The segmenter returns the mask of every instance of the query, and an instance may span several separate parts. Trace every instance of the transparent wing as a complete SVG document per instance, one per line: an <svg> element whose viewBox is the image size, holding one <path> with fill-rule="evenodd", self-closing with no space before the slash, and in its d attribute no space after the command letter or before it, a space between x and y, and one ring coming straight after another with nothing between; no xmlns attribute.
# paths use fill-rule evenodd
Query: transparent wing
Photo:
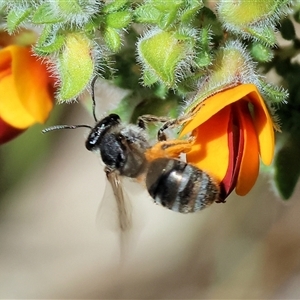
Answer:
<svg viewBox="0 0 300 300"><path fill-rule="evenodd" d="M123 231L128 230L131 228L132 224L132 217L131 212L132 214L132 209L130 201L126 201L125 198L121 180L120 176L115 172L107 172L107 176L108 180L112 187L114 195L116 199L118 214L118 218L120 229Z"/></svg>
<svg viewBox="0 0 300 300"><path fill-rule="evenodd" d="M113 240L119 244L121 263L127 260L128 256L135 252L133 250L137 245L144 227L146 218L143 204L146 202L152 204L150 201L143 201L145 190L140 184L129 178L119 176L116 172L107 171L107 176L108 182L101 202L99 208L97 216L97 226L103 238Z"/></svg>
<svg viewBox="0 0 300 300"><path fill-rule="evenodd" d="M114 171L106 170L106 174L108 181L105 190L98 212L97 218L97 222L101 229L109 229L113 231L126 231L130 229L132 225L132 207L127 195L124 194L122 182L122 178Z"/></svg>

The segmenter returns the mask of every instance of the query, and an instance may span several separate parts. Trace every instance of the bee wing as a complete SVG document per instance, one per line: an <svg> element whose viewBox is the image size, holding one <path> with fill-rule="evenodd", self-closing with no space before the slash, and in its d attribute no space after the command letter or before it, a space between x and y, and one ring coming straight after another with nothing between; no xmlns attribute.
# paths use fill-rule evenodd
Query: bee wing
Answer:
<svg viewBox="0 0 300 300"><path fill-rule="evenodd" d="M147 215L147 208L145 211L145 203L152 207L152 201L138 201L146 199L149 195L144 186L130 178L119 176L117 173L106 168L106 173L109 184L107 184L102 200L100 204L97 216L97 226L102 238L105 238L105 243L108 244L110 240L118 244L116 251L119 247L120 262L126 261L138 244L145 226Z"/></svg>
<svg viewBox="0 0 300 300"><path fill-rule="evenodd" d="M97 223L101 229L105 228L109 228L113 231L126 231L130 229L132 224L131 217L132 208L128 197L125 197L124 191L122 185L122 179L115 171L106 170L106 175L109 182L106 186L104 194L98 211L97 218Z"/></svg>
<svg viewBox="0 0 300 300"><path fill-rule="evenodd" d="M105 238L105 243L107 244L108 240L118 244L118 247L114 248L115 250L119 249L120 263L127 261L128 257L132 254L132 250L137 246L145 219L142 213L137 212L141 210L135 201L133 206L132 196L139 195L138 189L141 188L139 184L120 176L115 172L107 171L107 178L109 182L106 187L97 215L97 226L101 234L102 238ZM131 192L128 194L123 188L123 184L129 186Z"/></svg>
<svg viewBox="0 0 300 300"><path fill-rule="evenodd" d="M132 209L130 201L127 200L129 199L125 199L124 191L122 187L121 177L115 172L107 172L107 176L108 180L110 183L113 190L114 195L116 199L118 214L118 218L120 229L123 231L129 230L131 228L132 224L132 218L131 220L132 214L131 216Z"/></svg>

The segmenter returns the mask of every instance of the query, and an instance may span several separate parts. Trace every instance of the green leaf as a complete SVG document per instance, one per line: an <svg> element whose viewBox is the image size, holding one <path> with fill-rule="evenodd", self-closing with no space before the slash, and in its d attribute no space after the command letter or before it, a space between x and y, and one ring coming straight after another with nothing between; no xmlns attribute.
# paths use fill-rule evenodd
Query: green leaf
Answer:
<svg viewBox="0 0 300 300"><path fill-rule="evenodd" d="M165 29L169 27L176 19L178 13L183 3L183 1L179 0L175 1L172 1L172 6L171 4L170 6L168 2L160 1L153 1L156 2L155 6L161 13L158 21L158 25L161 29Z"/></svg>
<svg viewBox="0 0 300 300"><path fill-rule="evenodd" d="M135 9L134 13L135 21L141 23L145 23L156 24L161 14L156 8L149 4L144 4L146 5L139 6L139 7Z"/></svg>
<svg viewBox="0 0 300 300"><path fill-rule="evenodd" d="M4 10L6 9L8 2L7 4L7 0L0 0L0 13L4 13Z"/></svg>
<svg viewBox="0 0 300 300"><path fill-rule="evenodd" d="M61 12L65 14L70 14L83 13L84 11L84 3L81 3L81 1L75 0L55 0L56 2L56 4Z"/></svg>
<svg viewBox="0 0 300 300"><path fill-rule="evenodd" d="M106 20L106 24L109 28L110 27L117 29L122 29L126 27L127 27L131 20L131 13L128 11L121 11L119 12L115 12L108 15L107 15Z"/></svg>
<svg viewBox="0 0 300 300"><path fill-rule="evenodd" d="M9 33L12 34L17 28L30 14L32 10L31 8L26 8L28 9L20 10L12 10L8 13L7 18L7 28Z"/></svg>
<svg viewBox="0 0 300 300"><path fill-rule="evenodd" d="M64 44L65 38L63 35L56 35L53 41L50 42L52 43L46 44L42 44L38 43L34 48L35 53L36 53L41 56L46 56L58 51L62 48Z"/></svg>
<svg viewBox="0 0 300 300"><path fill-rule="evenodd" d="M143 81L145 85L146 86L150 86L152 85L160 79L154 74L150 71L146 69L145 69L143 73Z"/></svg>
<svg viewBox="0 0 300 300"><path fill-rule="evenodd" d="M288 97L288 92L281 87L264 82L266 81L260 80L260 84L264 92L270 99L274 103L280 104L285 102Z"/></svg>
<svg viewBox="0 0 300 300"><path fill-rule="evenodd" d="M180 18L182 22L187 23L191 23L194 19L199 10L204 6L202 2L198 0L190 0L192 1L188 1L188 6L182 13Z"/></svg>
<svg viewBox="0 0 300 300"><path fill-rule="evenodd" d="M117 52L121 47L121 39L119 34L118 31L113 28L109 27L108 26L105 30L104 35L104 39L107 45L113 52Z"/></svg>
<svg viewBox="0 0 300 300"><path fill-rule="evenodd" d="M35 12L32 17L32 22L36 24L40 24L55 23L63 21L63 19L58 17L59 16L55 15L49 4L45 2L39 6Z"/></svg>
<svg viewBox="0 0 300 300"><path fill-rule="evenodd" d="M262 43L270 47L275 46L277 41L275 34L273 29L268 27L258 27L252 26L254 27L247 27L249 28L245 29L246 33L248 31L251 35Z"/></svg>
<svg viewBox="0 0 300 300"><path fill-rule="evenodd" d="M105 13L108 14L121 10L128 5L128 0L115 0L108 3L108 4L104 6L102 10L104 14Z"/></svg>
<svg viewBox="0 0 300 300"><path fill-rule="evenodd" d="M46 24L44 27L34 48L34 50L38 55L45 56L60 50L63 45L65 40L64 35L60 34L58 30L58 27L51 24Z"/></svg>
<svg viewBox="0 0 300 300"><path fill-rule="evenodd" d="M274 177L275 183L278 190L283 199L288 200L292 195L299 178L300 172L300 162L299 158L300 146L300 141L296 134L290 136L286 143L284 145L278 152L275 158L274 167L275 172Z"/></svg>
<svg viewBox="0 0 300 300"><path fill-rule="evenodd" d="M173 0L171 4L171 6L169 1L153 0L149 2L156 8L163 13L165 13L175 11L177 12L179 8L183 6L185 1L183 0Z"/></svg>
<svg viewBox="0 0 300 300"><path fill-rule="evenodd" d="M209 53L205 51L200 51L197 55L196 59L195 60L196 63L198 67L206 67L210 65L211 61L211 57L210 53Z"/></svg>
<svg viewBox="0 0 300 300"><path fill-rule="evenodd" d="M177 10L173 10L173 11L164 14L160 14L160 17L158 21L158 25L161 29L165 29L169 26L174 22L176 18Z"/></svg>
<svg viewBox="0 0 300 300"><path fill-rule="evenodd" d="M42 45L46 43L49 43L49 39L51 41L57 33L57 31L58 31L56 27L50 24L48 24L44 26L42 31L39 37L39 39L37 43L38 46Z"/></svg>

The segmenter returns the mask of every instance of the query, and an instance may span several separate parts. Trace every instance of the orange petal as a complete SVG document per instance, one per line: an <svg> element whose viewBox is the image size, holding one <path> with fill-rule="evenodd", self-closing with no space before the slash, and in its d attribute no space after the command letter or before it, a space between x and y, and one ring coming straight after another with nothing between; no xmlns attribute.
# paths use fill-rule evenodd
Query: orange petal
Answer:
<svg viewBox="0 0 300 300"><path fill-rule="evenodd" d="M194 118L185 125L180 135L181 136L193 131L196 128L214 115L221 110L226 106L230 104L238 101L246 96L251 93L258 94L260 97L254 97L255 104L259 98L261 98L255 85L251 84L242 84L235 87L217 93L206 99L199 105L199 109ZM263 100L262 101L265 108Z"/></svg>
<svg viewBox="0 0 300 300"><path fill-rule="evenodd" d="M2 119L13 127L20 129L24 129L30 126L35 123L35 119L28 112L24 107L21 102L18 94L15 88L15 84L12 76L7 76L2 78L0 82L0 115Z"/></svg>
<svg viewBox="0 0 300 300"><path fill-rule="evenodd" d="M217 181L221 182L227 171L229 158L228 139L227 127L230 117L230 107L225 107L225 108L212 117L194 130L193 135L196 137L191 151L187 153L187 161L195 165L199 168L205 171L215 178ZM220 124L224 124L224 126L220 126Z"/></svg>
<svg viewBox="0 0 300 300"><path fill-rule="evenodd" d="M259 141L259 150L262 160L265 165L270 165L272 161L274 154L275 141L274 132L273 121L263 99L260 95L258 91L254 85L255 89L247 96L251 102L254 106L254 116L253 118L254 124Z"/></svg>
<svg viewBox="0 0 300 300"><path fill-rule="evenodd" d="M52 81L47 71L46 67L42 62L32 55L30 48L22 47L18 47L11 47L11 51L13 59L12 62L12 72L15 82L17 91L20 99L23 105L26 109L33 117L37 122L44 123L53 107L53 95L50 89L49 83Z"/></svg>
<svg viewBox="0 0 300 300"><path fill-rule="evenodd" d="M52 96L48 89L48 75L44 67L32 57L28 47L9 46L0 51L0 115L2 119L13 127L21 129L24 129L37 122L44 122L48 116L53 105Z"/></svg>
<svg viewBox="0 0 300 300"><path fill-rule="evenodd" d="M237 107L239 119L239 125L243 132L244 140L244 147L237 181L236 188L236 193L241 196L246 195L251 189L255 183L258 176L259 168L259 149L258 138L254 126L252 118L249 111L247 101L241 101Z"/></svg>

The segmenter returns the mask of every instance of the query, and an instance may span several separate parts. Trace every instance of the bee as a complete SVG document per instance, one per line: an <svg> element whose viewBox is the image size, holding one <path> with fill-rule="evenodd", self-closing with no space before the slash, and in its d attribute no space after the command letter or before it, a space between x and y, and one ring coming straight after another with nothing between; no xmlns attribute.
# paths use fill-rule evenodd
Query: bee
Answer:
<svg viewBox="0 0 300 300"><path fill-rule="evenodd" d="M55 130L66 129L74 129L82 127L91 129L85 143L86 149L99 154L105 166L104 170L107 178L112 187L118 208L119 218L119 224L122 231L127 230L130 223L128 211L125 204L125 200L123 188L121 182L121 177L127 177L135 179L140 182L143 182L154 202L176 212L185 213L195 212L203 209L219 199L219 187L209 175L195 166L178 159L180 153L188 151L191 146L190 141L180 140L165 140L165 135L161 133L158 141L152 146L146 133L146 122L160 122L165 120L159 117L146 115L139 118L137 124L124 124L118 115L113 113L97 121L95 110L95 101L93 92L92 91L93 113L96 124L94 126L86 125L58 125L47 128L42 131L44 133Z"/></svg>

